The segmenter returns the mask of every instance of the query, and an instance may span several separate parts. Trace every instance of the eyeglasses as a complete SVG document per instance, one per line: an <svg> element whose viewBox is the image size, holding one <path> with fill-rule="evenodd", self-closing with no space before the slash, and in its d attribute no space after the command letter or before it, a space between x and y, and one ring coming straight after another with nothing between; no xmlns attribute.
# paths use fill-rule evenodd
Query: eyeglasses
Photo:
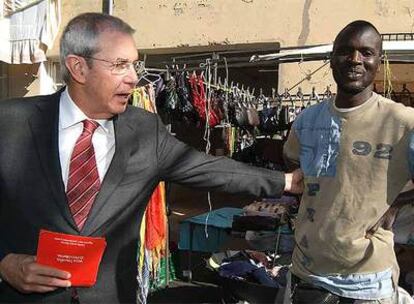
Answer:
<svg viewBox="0 0 414 304"><path fill-rule="evenodd" d="M111 70L112 74L117 75L122 75L126 74L132 66L137 73L141 70L142 63L144 62L137 60L132 62L128 60L124 59L118 59L115 61L111 61L99 58L97 58L89 56L81 56L88 59L89 59L110 63L111 65Z"/></svg>

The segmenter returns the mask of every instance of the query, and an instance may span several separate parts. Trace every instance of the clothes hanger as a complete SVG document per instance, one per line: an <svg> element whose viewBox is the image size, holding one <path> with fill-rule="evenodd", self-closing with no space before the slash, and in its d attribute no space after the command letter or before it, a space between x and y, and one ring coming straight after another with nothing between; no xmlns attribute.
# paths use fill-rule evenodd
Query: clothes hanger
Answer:
<svg viewBox="0 0 414 304"><path fill-rule="evenodd" d="M293 107L294 109L294 102L292 97L290 93L289 92L288 88L285 88L285 90L282 96L284 100L282 101L290 101L290 107Z"/></svg>
<svg viewBox="0 0 414 304"><path fill-rule="evenodd" d="M323 99L327 99L332 97L332 93L330 89L330 86L328 85L324 93L323 94L322 100Z"/></svg>
<svg viewBox="0 0 414 304"><path fill-rule="evenodd" d="M146 70L144 70L142 74L139 76L138 81L138 86L143 86L147 84L151 84L153 85L157 83L157 82L161 80L161 76L159 74L151 73ZM143 83L141 82L146 81Z"/></svg>
<svg viewBox="0 0 414 304"><path fill-rule="evenodd" d="M316 92L316 88L314 87L312 87L312 91L311 96L310 96L312 100L314 100L318 103L320 102L320 98L319 96Z"/></svg>
<svg viewBox="0 0 414 304"><path fill-rule="evenodd" d="M298 87L298 92L297 90L296 97L298 101L300 101L301 106L299 107L301 108L305 108L304 99L304 95L302 91L301 87Z"/></svg>

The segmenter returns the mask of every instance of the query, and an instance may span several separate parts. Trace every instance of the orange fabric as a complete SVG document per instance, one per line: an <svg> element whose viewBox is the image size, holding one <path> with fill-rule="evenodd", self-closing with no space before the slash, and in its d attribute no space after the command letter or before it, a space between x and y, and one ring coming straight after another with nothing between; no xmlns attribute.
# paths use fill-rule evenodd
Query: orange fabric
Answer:
<svg viewBox="0 0 414 304"><path fill-rule="evenodd" d="M164 184L160 183L154 191L151 197L147 208L146 215L146 226L145 245L146 249L151 250L157 249L162 245L165 240L166 236L166 222L165 218L166 214L165 207L165 193Z"/></svg>

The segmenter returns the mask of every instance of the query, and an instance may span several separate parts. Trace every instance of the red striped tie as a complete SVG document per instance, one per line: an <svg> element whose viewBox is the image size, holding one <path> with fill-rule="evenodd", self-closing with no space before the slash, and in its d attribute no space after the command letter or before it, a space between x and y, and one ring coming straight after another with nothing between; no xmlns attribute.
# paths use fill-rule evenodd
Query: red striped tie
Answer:
<svg viewBox="0 0 414 304"><path fill-rule="evenodd" d="M100 188L100 181L97 168L94 150L92 143L92 136L98 125L97 121L83 120L83 131L76 143L71 158L69 168L69 176L66 194L71 212L79 230L83 228L85 222L97 194Z"/></svg>

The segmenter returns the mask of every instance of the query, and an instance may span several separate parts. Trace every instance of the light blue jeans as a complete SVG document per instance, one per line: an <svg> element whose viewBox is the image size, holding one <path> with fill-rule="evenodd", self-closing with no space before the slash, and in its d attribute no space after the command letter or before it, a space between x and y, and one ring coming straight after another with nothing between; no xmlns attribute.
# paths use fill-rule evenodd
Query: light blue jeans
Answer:
<svg viewBox="0 0 414 304"><path fill-rule="evenodd" d="M406 291L400 287L399 287L396 292L395 291L393 295L391 298L375 300L357 300L353 303L355 304L413 304L414 302L413 298Z"/></svg>
<svg viewBox="0 0 414 304"><path fill-rule="evenodd" d="M400 287L398 288L391 298L388 298L376 300L355 300L354 304L414 304L413 298L409 295L407 291ZM287 285L284 291L281 289L275 301L275 304L292 304L291 297L291 274L290 270L287 274Z"/></svg>

